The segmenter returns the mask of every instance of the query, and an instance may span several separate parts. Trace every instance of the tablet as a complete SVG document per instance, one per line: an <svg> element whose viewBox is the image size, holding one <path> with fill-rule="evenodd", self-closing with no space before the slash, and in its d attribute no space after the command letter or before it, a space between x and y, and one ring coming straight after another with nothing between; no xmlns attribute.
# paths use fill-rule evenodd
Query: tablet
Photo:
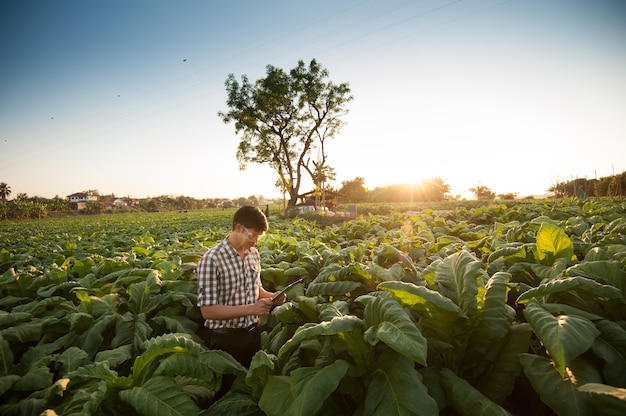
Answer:
<svg viewBox="0 0 626 416"><path fill-rule="evenodd" d="M288 285L282 290L272 297L272 303L276 303L274 302L278 299L285 293L290 289L297 284L302 282L304 280L301 278L293 282Z"/></svg>

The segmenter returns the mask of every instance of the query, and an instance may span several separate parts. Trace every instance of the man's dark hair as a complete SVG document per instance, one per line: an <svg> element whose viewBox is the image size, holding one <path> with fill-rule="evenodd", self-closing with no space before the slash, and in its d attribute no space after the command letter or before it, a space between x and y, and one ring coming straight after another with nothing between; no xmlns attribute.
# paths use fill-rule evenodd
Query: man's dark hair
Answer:
<svg viewBox="0 0 626 416"><path fill-rule="evenodd" d="M233 220L233 230L237 224L241 224L247 228L251 228L255 230L264 232L268 230L269 226L265 215L258 207L249 205L245 205L238 209L234 215Z"/></svg>

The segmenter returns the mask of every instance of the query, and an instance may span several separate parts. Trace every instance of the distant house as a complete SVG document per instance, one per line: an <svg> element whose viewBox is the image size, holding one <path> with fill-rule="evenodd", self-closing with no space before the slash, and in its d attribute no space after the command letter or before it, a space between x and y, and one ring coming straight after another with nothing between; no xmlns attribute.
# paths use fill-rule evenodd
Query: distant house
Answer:
<svg viewBox="0 0 626 416"><path fill-rule="evenodd" d="M97 201L98 199L97 195L94 195L92 192L88 191L89 192L85 192L75 193L67 196L67 199L71 202L78 203L80 202Z"/></svg>
<svg viewBox="0 0 626 416"><path fill-rule="evenodd" d="M113 201L113 207L117 209L119 209L128 207L129 204L127 200L122 198L118 198Z"/></svg>
<svg viewBox="0 0 626 416"><path fill-rule="evenodd" d="M75 209L82 211L87 209L87 202L92 201L98 201L98 196L93 194L93 193L89 191L87 192L83 192L71 194L66 197L70 202L76 204Z"/></svg>
<svg viewBox="0 0 626 416"><path fill-rule="evenodd" d="M325 208L331 211L336 211L340 198L345 196L341 194L330 190L325 190L322 197L320 192L313 191L302 194L298 197L302 202L296 205L305 206L313 206L317 208ZM323 204L326 207L322 207Z"/></svg>

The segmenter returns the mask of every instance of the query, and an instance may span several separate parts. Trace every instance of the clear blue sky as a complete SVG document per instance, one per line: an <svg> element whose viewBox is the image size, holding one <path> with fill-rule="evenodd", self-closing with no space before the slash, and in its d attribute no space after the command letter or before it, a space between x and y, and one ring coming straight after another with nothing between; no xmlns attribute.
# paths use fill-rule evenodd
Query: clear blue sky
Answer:
<svg viewBox="0 0 626 416"><path fill-rule="evenodd" d="M240 172L235 156L238 141L233 126L223 124L216 112L227 109L224 83L229 73L255 81L264 75L267 64L287 69L315 58L329 71L332 82L349 82L354 96L344 128L328 147L329 163L337 172L336 186L360 176L369 188L441 176L451 186L453 194L464 194L471 187L484 184L497 193L541 194L556 181L607 176L626 171L626 1L620 0L384 0L248 1L76 0L3 0L0 7L0 179L10 186L14 198L18 193L50 197L91 189L120 196L186 195L197 198L277 196L275 173L268 166L252 165Z"/></svg>

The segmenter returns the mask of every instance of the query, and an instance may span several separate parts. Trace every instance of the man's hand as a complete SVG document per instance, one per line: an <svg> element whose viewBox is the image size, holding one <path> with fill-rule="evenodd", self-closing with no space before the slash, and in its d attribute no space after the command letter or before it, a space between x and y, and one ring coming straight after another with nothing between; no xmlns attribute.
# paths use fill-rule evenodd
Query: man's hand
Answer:
<svg viewBox="0 0 626 416"><path fill-rule="evenodd" d="M283 294L277 294L279 295L274 294L271 299L274 306L281 305L287 300L287 296L286 293L281 293Z"/></svg>
<svg viewBox="0 0 626 416"><path fill-rule="evenodd" d="M270 313L272 306L272 299L270 298L261 298L253 305L254 309L254 313L252 314L259 316L267 315Z"/></svg>

